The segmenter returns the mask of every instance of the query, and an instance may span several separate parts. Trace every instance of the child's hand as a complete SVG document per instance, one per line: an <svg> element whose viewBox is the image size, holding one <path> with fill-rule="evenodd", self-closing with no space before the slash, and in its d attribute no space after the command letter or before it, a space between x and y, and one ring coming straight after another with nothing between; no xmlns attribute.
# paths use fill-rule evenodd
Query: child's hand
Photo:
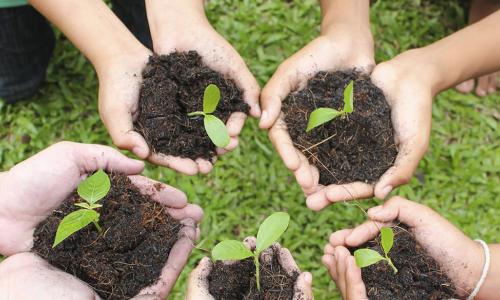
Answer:
<svg viewBox="0 0 500 300"><path fill-rule="evenodd" d="M157 54L167 55L175 51L184 52L195 50L202 58L204 63L212 69L234 80L237 85L243 92L243 99L250 107L250 115L254 117L260 117L260 109L258 99L260 92L260 88L256 80L237 51L218 33L214 29L210 24L204 13L203 1L198 0L182 1L169 1L147 0L146 5L153 42L154 50ZM217 153L221 155L237 147L238 141L238 136L243 127L246 117L245 113L235 112L229 118L226 124L231 140L227 147L217 149ZM196 165L199 172L206 173L210 172L213 164L207 160L199 159L195 162L187 159L183 159L183 168L195 169Z"/></svg>
<svg viewBox="0 0 500 300"><path fill-rule="evenodd" d="M361 277L361 270L356 266L354 258L346 248L357 247L374 238L379 234L379 227L393 225L401 222L409 226L409 230L414 234L417 241L439 264L459 289L464 296L472 291L480 276L484 262L484 256L482 247L465 235L453 225L437 213L425 206L399 197L393 197L383 205L372 208L368 210L369 221L353 229L345 229L332 233L324 249L323 262L345 299L353 300L368 299L364 284Z"/></svg>
<svg viewBox="0 0 500 300"><path fill-rule="evenodd" d="M318 193L316 197L308 201L308 206L313 209L321 209L316 207L323 207L333 201L349 200L350 194L344 191L347 189L358 198L370 196L373 191L372 186L361 183L348 184L344 186L332 185L327 188L318 184L319 176L317 168L309 163L306 157L298 150L294 146L282 117L280 117L281 109L281 102L292 92L304 87L309 79L319 71L331 71L355 68L369 74L374 65L372 36L369 31L364 34L354 34L348 26L338 25L333 27L327 33L317 38L281 64L270 80L262 90L261 101L263 111L260 122L260 128L269 129L269 137L288 169L294 172L297 181L307 196Z"/></svg>

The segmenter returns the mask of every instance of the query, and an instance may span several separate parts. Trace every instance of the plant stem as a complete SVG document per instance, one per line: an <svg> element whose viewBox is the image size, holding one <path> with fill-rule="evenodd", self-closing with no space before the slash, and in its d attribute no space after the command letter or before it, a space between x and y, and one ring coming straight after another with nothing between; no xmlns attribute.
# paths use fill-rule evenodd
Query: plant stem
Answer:
<svg viewBox="0 0 500 300"><path fill-rule="evenodd" d="M394 272L395 275L398 271L397 269L390 258L387 256L386 255L386 260L388 263L392 268Z"/></svg>
<svg viewBox="0 0 500 300"><path fill-rule="evenodd" d="M254 254L254 262L256 269L256 283L258 291L260 292L260 269L259 254Z"/></svg>
<svg viewBox="0 0 500 300"><path fill-rule="evenodd" d="M192 112L187 114L189 117L194 116L204 116L205 114L204 112L198 111L194 111L196 112Z"/></svg>
<svg viewBox="0 0 500 300"><path fill-rule="evenodd" d="M93 221L93 222L95 226L99 232L100 233L102 233L102 229L98 223L97 221Z"/></svg>

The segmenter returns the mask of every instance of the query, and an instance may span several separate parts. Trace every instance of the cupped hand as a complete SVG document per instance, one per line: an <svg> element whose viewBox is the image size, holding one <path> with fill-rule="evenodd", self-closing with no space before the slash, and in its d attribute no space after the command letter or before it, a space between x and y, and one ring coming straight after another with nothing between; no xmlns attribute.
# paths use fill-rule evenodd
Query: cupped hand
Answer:
<svg viewBox="0 0 500 300"><path fill-rule="evenodd" d="M172 2L168 7L163 7L171 15L157 16L152 10L159 7L150 7L155 5L154 0L147 2L149 18L152 31L155 53L167 55L175 51L182 52L193 50L197 51L206 65L212 69L234 80L237 85L243 92L243 99L250 107L250 116L259 117L261 113L258 100L260 88L256 80L237 51L211 26L204 13L201 1L194 7L185 8L184 5L192 5L187 2L181 4ZM242 129L247 116L241 112L233 112L226 123L227 130L230 136L230 143L226 148L217 148L217 154L221 155L236 148L238 144L238 137ZM200 173L209 173L213 167L210 161L203 159L194 160L175 158L179 166L192 171L197 168ZM156 25L151 25L153 21Z"/></svg>
<svg viewBox="0 0 500 300"><path fill-rule="evenodd" d="M340 25L333 27L328 33L317 38L281 64L275 73L263 89L261 97L262 112L260 127L264 129L269 129L269 137L286 166L295 174L296 179L306 196L315 195L306 202L311 209L319 210L333 201L343 201L353 198L368 197L372 189L369 185L358 183L343 185L331 185L327 187L319 185L319 173L317 167L309 163L308 159L294 145L290 137L281 112L281 104L290 93L305 87L308 80L320 71L333 71L351 69L355 69L369 74L374 66L373 49L373 41L370 33L355 35L351 28Z"/></svg>
<svg viewBox="0 0 500 300"><path fill-rule="evenodd" d="M0 233L0 254L12 257L13 265L23 265L28 270L39 269L50 277L61 277L58 271L49 266L39 258L27 256L18 260L14 258L26 254L33 247L33 234L36 226L48 216L75 190L78 185L88 174L100 169L129 175L130 180L142 193L150 195L153 200L168 207L167 213L184 225L180 232L180 237L171 250L168 260L157 283L142 290L138 295L146 295L152 299L162 299L167 296L186 263L200 233L198 226L204 213L199 206L188 204L186 195L177 189L135 174L141 173L144 167L143 162L128 158L117 151L106 146L61 142L50 147L0 175L0 192L3 196L0 200L0 225L3 230ZM20 298L26 295L24 290L15 288L8 291ZM86 288L79 288L82 294L73 293L74 299L87 299L82 295L92 295L85 292ZM46 285L48 281L37 282L44 277L33 276L34 285ZM79 282L76 278L66 279L74 285ZM65 274L64 278L72 276Z"/></svg>
<svg viewBox="0 0 500 300"><path fill-rule="evenodd" d="M379 228L397 224L401 222L409 226L410 232L414 234L417 241L430 256L434 258L456 286L460 288L458 292L464 296L469 294L479 279L484 262L482 247L433 210L423 205L398 197L393 197L382 205L374 207L368 210L368 216L370 220L353 229L345 229L332 233L324 249L323 263L328 270L331 277L336 283L342 294L344 299L354 300L363 299L368 299L365 287L361 277L361 270L356 266L354 258L347 248L357 247L374 238L379 234Z"/></svg>
<svg viewBox="0 0 500 300"><path fill-rule="evenodd" d="M419 64L417 60L422 59L413 51L408 51L391 60L380 64L375 67L371 75L371 81L382 90L391 109L391 118L394 129L395 143L398 149L398 154L394 163L380 178L374 185L365 184L360 182L349 184L343 186L331 185L308 195L307 203L308 207L314 210L320 210L335 202L367 198L374 195L380 199L385 199L393 189L410 181L418 165L428 148L431 127L432 113L432 101L434 94L431 82L432 70L424 69L424 64Z"/></svg>
<svg viewBox="0 0 500 300"><path fill-rule="evenodd" d="M277 242L271 246L273 247L267 249L261 254L260 259L262 261L272 259L273 252L278 254L278 260L281 265L287 274L291 275L296 273L300 273L294 286L294 300L310 300L314 299L312 291L312 275L306 271L301 273L291 254L288 249L281 247ZM189 300L214 300L215 298L210 294L208 277L212 270L213 264L209 257L204 257L199 263L198 265L191 273L188 280L188 285L186 299ZM250 249L254 249L256 241L255 237L247 237L244 241L245 245ZM234 263L234 261L224 262L227 263Z"/></svg>

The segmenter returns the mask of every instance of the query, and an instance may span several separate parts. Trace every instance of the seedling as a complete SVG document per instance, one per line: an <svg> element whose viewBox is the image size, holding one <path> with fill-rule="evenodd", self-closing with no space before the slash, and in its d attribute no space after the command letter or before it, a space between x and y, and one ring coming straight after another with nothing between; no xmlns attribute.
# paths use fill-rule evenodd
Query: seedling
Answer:
<svg viewBox="0 0 500 300"><path fill-rule="evenodd" d="M279 239L282 234L286 231L289 223L290 217L287 213L281 212L276 212L265 219L259 228L256 241L256 247L254 251L249 250L242 241L234 240L225 240L216 245L212 250L212 256L213 260L241 260L252 257L256 268L256 282L258 290L260 291L260 268L259 255L266 249Z"/></svg>
<svg viewBox="0 0 500 300"><path fill-rule="evenodd" d="M218 147L223 148L229 145L230 139L228 132L224 123L218 118L212 114L215 110L220 100L221 94L220 89L214 84L209 84L205 89L204 93L203 102L203 111L197 111L189 113L188 112L188 116L204 116L204 126L207 133L212 142Z"/></svg>
<svg viewBox="0 0 500 300"><path fill-rule="evenodd" d="M392 229L393 228L385 227L380 230L382 248L385 256L383 256L376 251L366 248L356 250L354 253L355 260L358 267L362 268L367 267L376 263L380 261L386 261L392 268L395 275L398 271L389 256L389 252L393 246L394 240L394 233Z"/></svg>
<svg viewBox="0 0 500 300"><path fill-rule="evenodd" d="M106 196L110 189L111 183L108 175L103 170L99 170L91 176L87 178L78 185L77 192L78 194L85 202L75 203L76 206L81 207L81 209L74 211L63 218L57 229L55 239L52 248L54 248L67 238L76 232L82 229L92 222L100 233L102 230L98 222L99 221L100 214L94 210L103 206L96 203Z"/></svg>
<svg viewBox="0 0 500 300"><path fill-rule="evenodd" d="M318 108L313 111L310 115L307 126L306 132L308 132L315 128L336 118L340 116L346 115L352 113L354 109L353 102L353 90L354 82L351 80L344 90L344 108L340 111L330 108Z"/></svg>

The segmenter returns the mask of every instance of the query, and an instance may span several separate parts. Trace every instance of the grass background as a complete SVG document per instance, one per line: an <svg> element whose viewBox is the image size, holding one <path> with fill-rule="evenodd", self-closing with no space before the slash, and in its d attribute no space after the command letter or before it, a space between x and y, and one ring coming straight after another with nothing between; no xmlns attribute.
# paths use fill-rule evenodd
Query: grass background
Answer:
<svg viewBox="0 0 500 300"><path fill-rule="evenodd" d="M183 189L192 201L206 210L199 247L209 249L218 241L227 238L241 238L255 233L260 222L273 211L286 210L292 215L292 223L280 242L291 250L301 269L311 271L314 277L314 293L317 299L338 299L339 295L321 263L322 248L330 232L361 223L364 218L357 208L345 205L336 205L316 214L306 209L304 198L293 177L284 166L268 140L265 132L258 130L256 120L250 120L243 130L239 147L219 160L213 172L206 176L182 176L164 168L148 165L145 175ZM472 237L480 237L490 242L499 242L500 182L500 143L498 126L500 97L498 93L482 98L471 95L463 95L451 90L437 96L433 110L433 126L430 149L418 168L417 174L410 184L398 189L395 193L426 204L437 210ZM48 71L46 83L37 96L29 101L9 106L0 101L0 169L5 170L57 141L64 140L111 145L111 141L97 114L97 80L93 69L83 56L62 36L58 33L58 43ZM212 0L208 5L208 15L216 29L232 43L246 61L261 84L265 83L281 61L302 47L319 33L320 11L316 0L273 1L263 0ZM372 27L376 43L376 60L382 61L410 48L426 45L464 26L466 18L463 7L456 1L438 2L413 0L379 1L371 9ZM204 253L196 249L169 299L183 299L187 275ZM368 201L362 204L367 208L375 203Z"/></svg>

